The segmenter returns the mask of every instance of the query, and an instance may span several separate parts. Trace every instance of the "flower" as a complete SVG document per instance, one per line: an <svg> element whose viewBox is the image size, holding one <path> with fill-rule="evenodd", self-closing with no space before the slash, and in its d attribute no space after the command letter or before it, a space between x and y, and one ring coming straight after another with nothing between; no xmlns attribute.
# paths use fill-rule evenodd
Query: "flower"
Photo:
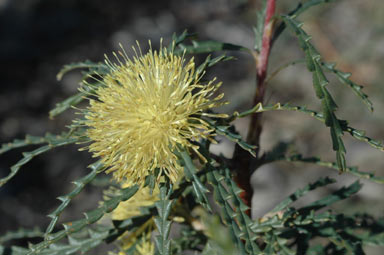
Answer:
<svg viewBox="0 0 384 255"><path fill-rule="evenodd" d="M140 208L142 207L154 205L155 202L159 200L159 189L157 185L151 192L150 187L142 187L137 191L135 195L126 201L120 203L116 209L112 211L111 216L112 220L125 220L137 216L141 215ZM149 255L154 254L154 246L151 240L151 234L153 230L155 225L152 217L140 226L141 227L133 232L126 232L122 235L119 238L118 246L121 251L117 255L123 255L127 254L124 251L129 249L136 243L134 255ZM129 180L121 185L123 189L124 188L129 187L133 185ZM110 195L116 195L116 191L112 190L108 190L106 193L107 197Z"/></svg>
<svg viewBox="0 0 384 255"><path fill-rule="evenodd" d="M135 255L151 255L155 254L155 247L154 245L149 238L143 238L143 240L136 246L136 250Z"/></svg>
<svg viewBox="0 0 384 255"><path fill-rule="evenodd" d="M106 63L110 72L102 78L101 84L89 97L90 104L85 113L85 124L89 127L86 132L91 141L88 150L93 153L93 157L100 157L103 163L119 182L128 179L141 185L147 176L156 172L158 180L164 173L174 184L183 170L177 157L173 152L180 147L187 150L193 150L202 158L198 151L199 146L192 143L202 138L209 139L213 136L211 127L202 117L226 117L226 114L215 114L205 112L225 103L221 101L223 94L213 96L222 83L215 83L215 78L205 85L201 83L202 72L197 72L193 58L188 61L182 56L175 55L163 48L158 52L151 49L145 55L135 50L136 55L131 61L125 52L118 52L120 57L114 53L116 59L115 63L106 58Z"/></svg>
<svg viewBox="0 0 384 255"><path fill-rule="evenodd" d="M116 209L112 213L112 220L124 220L128 219L132 217L138 216L141 214L140 207L144 207L153 205L157 201L159 200L159 188L156 186L151 192L149 187L142 187L137 191L135 195L126 201L120 203ZM122 188L130 187L134 184L131 182L127 182L122 185Z"/></svg>
<svg viewBox="0 0 384 255"><path fill-rule="evenodd" d="M135 247L134 255L151 255L155 254L155 245L152 243L151 238L151 232L148 232L143 234L141 238L139 240L135 240L137 243ZM127 245L123 243L120 247L120 251L121 250L118 254L119 255L125 255L129 254L124 251L127 250L131 248L133 244L130 241ZM132 255L132 252L128 253Z"/></svg>

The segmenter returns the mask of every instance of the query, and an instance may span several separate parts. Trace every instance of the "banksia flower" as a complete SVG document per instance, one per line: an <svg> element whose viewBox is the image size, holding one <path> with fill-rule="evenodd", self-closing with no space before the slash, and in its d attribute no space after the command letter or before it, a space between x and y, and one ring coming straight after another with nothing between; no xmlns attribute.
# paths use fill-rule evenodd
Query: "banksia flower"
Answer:
<svg viewBox="0 0 384 255"><path fill-rule="evenodd" d="M155 253L155 245L152 243L151 238L151 232L146 232L148 233L143 233L142 237L138 240L135 240L135 242L139 241L138 242L135 247L135 251L133 253L135 255L154 255ZM122 240L122 245L121 243L120 249L123 250L117 254L120 255L127 255L128 253L124 252L124 250L127 250L131 248L133 244L132 242L124 243L124 240ZM129 253L129 254L132 254L132 251Z"/></svg>
<svg viewBox="0 0 384 255"><path fill-rule="evenodd" d="M144 56L140 50L131 61L124 52L119 52L120 58L115 53L116 61L106 60L110 73L101 78L102 85L96 88L89 99L90 105L85 112L86 123L88 127L86 134L91 140L88 150L96 157L100 157L103 163L119 182L128 179L140 185L149 174L157 173L158 180L162 174L167 175L172 182L176 182L183 170L178 162L178 158L173 152L180 147L189 151L194 151L203 158L197 151L199 147L191 142L209 138L213 135L210 127L203 117L225 117L225 115L208 113L206 111L223 104L222 100L223 94L213 96L222 83L217 83L213 80L204 85L200 82L202 74L196 72L193 58L188 61L182 56L177 56L163 48L158 52L151 49Z"/></svg>
<svg viewBox="0 0 384 255"><path fill-rule="evenodd" d="M155 202L159 200L159 190L157 186L151 192L149 187L143 187L137 191L135 195L126 201L120 203L116 209L112 213L112 220L124 220L128 219L132 217L138 216L141 214L140 207L150 206L154 204ZM130 182L127 182L122 185L122 188L127 188L134 184Z"/></svg>
<svg viewBox="0 0 384 255"><path fill-rule="evenodd" d="M141 243L140 243L136 246L136 250L134 254L137 255L154 255L155 253L155 247L154 245L149 238L145 239L144 237L142 241L141 239Z"/></svg>
<svg viewBox="0 0 384 255"><path fill-rule="evenodd" d="M126 201L120 203L116 209L112 211L111 218L114 220L125 220L137 216L141 215L140 207L144 207L154 205L155 202L159 200L159 189L157 185L151 192L150 187L142 187L137 191L135 195ZM119 239L118 245L120 250L123 250L117 254L119 255L123 255L127 254L123 251L130 249L138 240L139 236L141 236L139 242L135 247L134 255L149 255L154 254L154 246L151 241L151 234L154 227L154 222L152 218L145 222L140 229L132 233L128 232L124 233ZM130 187L134 183L128 181L122 184L122 188ZM116 193L112 189L107 192L116 195Z"/></svg>

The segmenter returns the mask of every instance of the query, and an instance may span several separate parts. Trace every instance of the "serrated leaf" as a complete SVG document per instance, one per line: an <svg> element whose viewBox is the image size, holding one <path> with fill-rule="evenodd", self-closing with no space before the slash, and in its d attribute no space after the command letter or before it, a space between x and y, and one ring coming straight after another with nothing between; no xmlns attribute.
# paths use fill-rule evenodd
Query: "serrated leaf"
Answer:
<svg viewBox="0 0 384 255"><path fill-rule="evenodd" d="M348 186L349 187L344 187L321 199L303 207L299 209L302 210L318 210L326 206L328 206L334 203L344 199L348 198L358 192L362 187L362 185L357 181Z"/></svg>
<svg viewBox="0 0 384 255"><path fill-rule="evenodd" d="M21 247L14 246L10 247L8 247L0 246L0 255L25 255L28 251L28 249Z"/></svg>
<svg viewBox="0 0 384 255"><path fill-rule="evenodd" d="M245 246L239 236L240 234L239 228L236 224L236 222L234 218L235 215L230 212L234 212L233 211L230 204L229 205L229 201L225 200L220 191L219 186L222 186L221 181L218 180L218 176L222 177L222 175L219 175L217 170L211 169L215 171L209 171L208 174L208 181L210 182L214 189L214 194L216 203L220 204L222 214L221 217L222 217L224 222L229 228L230 234L232 239L235 243L236 244L238 249L239 249L240 254L246 254ZM232 209L228 212L228 207Z"/></svg>
<svg viewBox="0 0 384 255"><path fill-rule="evenodd" d="M176 33L173 33L172 37L172 41L170 45L167 48L169 51L174 52L176 46L177 46L184 41L189 38L191 38L195 36L197 34L192 33L188 33L187 29L186 31L185 29L178 37Z"/></svg>
<svg viewBox="0 0 384 255"><path fill-rule="evenodd" d="M76 105L81 102L84 98L86 93L80 92L76 94L71 96L64 100L56 104L55 108L53 109L49 112L49 116L51 119L56 116L60 114L70 108Z"/></svg>
<svg viewBox="0 0 384 255"><path fill-rule="evenodd" d="M61 69L57 75L57 80L59 80L60 81L65 74L73 70L78 69L88 69L90 73L96 72L102 74L108 73L108 69L109 70L106 65L100 62L94 62L87 60L88 61L73 63L66 65Z"/></svg>
<svg viewBox="0 0 384 255"><path fill-rule="evenodd" d="M10 150L18 148L23 147L30 145L36 145L46 143L46 139L43 137L26 135L25 139L16 139L13 141L9 143L2 144L1 148L0 149L0 154L2 154Z"/></svg>
<svg viewBox="0 0 384 255"><path fill-rule="evenodd" d="M322 87L324 87L329 84L329 82L326 77L317 61L315 62L314 62L316 74L317 78L318 78L319 84Z"/></svg>
<svg viewBox="0 0 384 255"><path fill-rule="evenodd" d="M15 231L10 231L6 232L3 236L0 237L0 243L4 243L11 240L25 238L30 238L41 237L43 236L43 232L38 228L36 227L33 229L29 229L21 228Z"/></svg>
<svg viewBox="0 0 384 255"><path fill-rule="evenodd" d="M32 151L22 153L23 158L16 163L16 164L11 167L10 173L6 176L0 179L0 187L2 186L15 176L23 165L27 164L30 161L35 157L48 151L56 147L57 147L74 143L77 141L77 138L70 137L69 138L65 132L61 135L52 135L47 132L46 137L38 139L37 137L33 137L33 142L37 142L33 144L47 143L47 145L42 146ZM4 151L11 149L28 145L30 141L27 141L27 139L32 137L27 137L25 141L16 140L16 144L8 144L4 147ZM40 139L44 139L43 143Z"/></svg>
<svg viewBox="0 0 384 255"><path fill-rule="evenodd" d="M253 28L254 34L255 34L254 39L255 37L254 44L254 49L259 53L262 47L262 41L264 25L266 12L266 0L262 0L261 7L259 11L257 11L256 16L256 24Z"/></svg>
<svg viewBox="0 0 384 255"><path fill-rule="evenodd" d="M373 111L373 106L372 102L368 99L368 97L362 90L363 86L356 84L348 78L352 75L350 73L346 73L336 69L335 64L331 64L323 62L321 62L322 66L326 68L328 71L332 72L337 76L341 83L345 84L346 85L359 97L368 108L371 111Z"/></svg>
<svg viewBox="0 0 384 255"><path fill-rule="evenodd" d="M286 104L277 103L273 105L263 105L260 103L248 110L241 113L235 112L232 116L228 118L227 122L230 122L237 118L245 117L251 114L259 112L263 112L277 110L297 111L300 112L305 113L313 117L314 117L320 121L325 122L325 118L323 113L319 113L315 111L308 109L304 106L294 106ZM345 132L347 132L356 139L367 143L371 146L377 149L384 151L384 144L380 141L371 138L365 135L365 131L359 130L349 126L347 122L343 120L336 120L338 121L337 129L340 133L340 129Z"/></svg>
<svg viewBox="0 0 384 255"><path fill-rule="evenodd" d="M87 71L83 72L82 85L80 92L75 94L56 104L55 108L49 112L49 116L51 119L56 116L60 114L70 108L76 105L82 101L88 93L92 93L92 92L99 84L98 80L94 85L89 83L85 80L93 75L102 76L107 74L111 71L106 65L100 62L96 63L88 60L83 62L73 63L64 66L57 75L57 79L60 81L64 75L70 71L77 69L87 69Z"/></svg>
<svg viewBox="0 0 384 255"><path fill-rule="evenodd" d="M37 254L43 254L44 250L50 247L50 245L60 240L69 235L79 231L85 227L93 223L107 213L109 213L118 206L119 202L125 201L132 197L138 190L138 186L135 185L128 188L122 189L120 194L104 202L100 207L89 212L86 214L92 215L91 219L86 217L82 219L70 222L63 224L64 230L59 231L51 234L47 236L46 240L39 243L31 246L29 250L28 255Z"/></svg>
<svg viewBox="0 0 384 255"><path fill-rule="evenodd" d="M206 214L205 212L201 212L199 215L205 227L204 234L208 237L208 241L204 249L202 254L210 254L231 255L238 255L239 253L234 244L227 229L221 223L219 217Z"/></svg>
<svg viewBox="0 0 384 255"><path fill-rule="evenodd" d="M336 116L335 113L337 106L332 97L326 88L328 81L323 72L321 65L320 55L313 45L310 42L310 36L302 29L300 24L290 16L283 15L281 16L283 20L296 36L299 39L299 43L307 58L311 58L313 65L307 66L309 71L312 72L314 89L317 96L322 102L322 109L325 119L325 124L330 128L333 146L333 149L336 153L337 161L340 171L345 171L345 148L342 140L343 132L339 126L339 121Z"/></svg>
<svg viewBox="0 0 384 255"><path fill-rule="evenodd" d="M160 200L155 203L157 210L159 216L154 219L159 234L155 238L156 250L156 254L163 255L170 255L171 247L170 248L171 243L169 239L169 235L171 223L168 219L172 206L174 200L169 200L169 195L168 186L164 185L160 187Z"/></svg>
<svg viewBox="0 0 384 255"><path fill-rule="evenodd" d="M215 130L217 134L225 136L228 139L238 144L243 149L248 151L252 156L256 157L256 150L257 146L248 144L243 140L241 135L237 133L233 126L215 125L214 123L210 123L210 124Z"/></svg>
<svg viewBox="0 0 384 255"><path fill-rule="evenodd" d="M217 51L248 51L250 50L245 47L229 43L227 43L216 41L210 40L212 41L192 41L192 45L188 45L180 44L179 45L177 49L175 49L174 54L180 54L184 52L184 51L188 54L194 54L211 53Z"/></svg>
<svg viewBox="0 0 384 255"><path fill-rule="evenodd" d="M207 67L211 67L221 62L222 62L234 59L234 57L228 56L227 56L224 54L223 54L219 56L212 59L211 60L211 55L208 55L204 62L196 69L195 76L197 78L199 78L207 68Z"/></svg>
<svg viewBox="0 0 384 255"><path fill-rule="evenodd" d="M276 213L285 209L291 204L299 199L305 195L309 192L316 189L336 182L334 179L331 179L327 177L325 178L321 178L315 182L307 185L303 188L296 191L287 198L280 203L273 209L269 212L272 213Z"/></svg>
<svg viewBox="0 0 384 255"><path fill-rule="evenodd" d="M183 161L184 171L187 181L192 182L193 188L193 193L196 198L197 202L199 203L205 208L211 211L212 210L210 205L209 204L208 199L206 195L209 191L201 182L199 178L196 174L197 170L193 163L191 158L187 152L183 150L179 150L176 154L179 154L179 158Z"/></svg>
<svg viewBox="0 0 384 255"><path fill-rule="evenodd" d="M9 174L5 177L0 179L0 187L2 186L8 181L16 175L20 168L31 160L36 156L41 154L51 149L52 148L48 145L44 145L46 146L39 147L39 148L32 151L26 153L25 151L23 154L23 158L16 163L16 164L11 167L11 170Z"/></svg>
<svg viewBox="0 0 384 255"><path fill-rule="evenodd" d="M224 222L229 228L232 239L236 244L240 254L256 254L261 252L255 242L256 236L250 229L251 221L246 212L249 208L247 207L239 196L241 190L232 179L232 175L228 168L222 169L216 169L209 161L207 165L209 169L208 176L208 182L213 186L214 190L215 201L220 205L222 213L221 218L222 216ZM207 158L208 152L201 147L202 152Z"/></svg>
<svg viewBox="0 0 384 255"><path fill-rule="evenodd" d="M265 164L266 163L272 162L278 160L285 160L291 162L297 162L310 163L325 167L332 168L336 170L338 170L338 165L335 163L326 161L322 161L320 158L316 157L309 157L305 158L300 154L289 155L289 156L282 154L272 155L268 153L265 156L266 160ZM367 179L373 182L379 183L380 184L384 184L384 177L380 177L376 176L372 173L359 171L357 167L346 167L346 172L361 178Z"/></svg>
<svg viewBox="0 0 384 255"><path fill-rule="evenodd" d="M255 242L257 236L255 234L250 228L252 221L246 213L247 210L249 210L249 207L245 205L241 198L240 199L239 194L237 191L239 188L235 182L230 178L229 173L229 169L227 169L227 174L226 183L230 192L231 192L233 198L232 200L235 205L237 210L238 210L238 214L236 218L239 223L239 226L243 234L243 237L245 241L245 247L246 251L250 254L256 254L260 252L259 248Z"/></svg>
<svg viewBox="0 0 384 255"><path fill-rule="evenodd" d="M294 18L298 16L305 11L311 7L313 7L320 4L326 3L330 3L336 1L334 0L309 0L304 2L299 2L299 3L296 8L288 13L287 16ZM276 29L274 33L272 41L276 41L277 39L285 29L286 27L286 23L282 22Z"/></svg>

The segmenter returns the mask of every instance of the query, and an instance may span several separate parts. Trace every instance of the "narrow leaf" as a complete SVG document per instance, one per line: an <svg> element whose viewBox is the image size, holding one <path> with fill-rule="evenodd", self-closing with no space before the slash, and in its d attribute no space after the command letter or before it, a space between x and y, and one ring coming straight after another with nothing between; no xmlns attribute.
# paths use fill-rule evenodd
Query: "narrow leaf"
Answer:
<svg viewBox="0 0 384 255"><path fill-rule="evenodd" d="M184 171L187 181L188 181L192 182L193 188L193 193L196 198L197 202L199 203L205 208L211 211L212 210L209 204L208 199L206 195L209 191L201 182L198 176L196 175L197 171L196 167L193 163L191 158L187 152L183 150L180 150L175 154L179 154L184 166Z"/></svg>
<svg viewBox="0 0 384 255"><path fill-rule="evenodd" d="M48 236L46 240L37 244L30 246L29 252L26 254L30 255L35 254L39 254L46 249L52 244L73 233L77 232L81 230L88 225L95 223L94 220L98 220L104 215L111 212L117 207L120 202L125 201L132 197L138 190L138 186L134 184L134 186L127 188L121 190L121 194L108 200L104 202L102 206L96 209L85 214L85 218L75 221L64 224L64 230L53 233Z"/></svg>
<svg viewBox="0 0 384 255"><path fill-rule="evenodd" d="M325 178L321 178L315 182L307 185L303 188L296 191L287 198L277 205L270 213L276 213L285 209L286 208L291 204L308 193L308 192L316 189L336 182L334 179L331 179L327 177Z"/></svg>
<svg viewBox="0 0 384 255"><path fill-rule="evenodd" d="M74 189L69 193L65 195L58 198L61 202L61 203L53 212L48 215L51 219L51 221L48 226L45 232L46 239L49 239L48 235L52 232L61 214L71 201L74 198L80 193L87 184L93 180L96 176L104 167L100 161L90 165L91 172L82 178L72 183L76 184L75 185L75 189Z"/></svg>
<svg viewBox="0 0 384 255"><path fill-rule="evenodd" d="M227 122L231 122L235 119L245 117L249 115L254 113L270 111L279 110L296 111L304 113L316 118L316 119L320 121L325 122L325 118L323 113L319 113L315 111L308 109L304 106L294 106L286 104L277 103L273 105L266 105L264 106L260 103L248 110L241 113L235 112L232 116L227 119ZM338 124L335 125L334 131L340 132L340 130L344 132L348 132L351 136L358 140L368 143L371 146L377 149L384 151L384 144L380 141L371 138L365 135L365 131L359 130L349 126L347 122L342 120L337 120Z"/></svg>
<svg viewBox="0 0 384 255"><path fill-rule="evenodd" d="M98 63L87 60L88 61L73 63L66 65L61 69L57 75L57 80L59 80L60 81L65 74L73 70L78 69L89 69L91 73L92 72L96 72L95 71L101 74L103 73L107 73L108 67L107 69L106 65L100 62L98 62Z"/></svg>
<svg viewBox="0 0 384 255"><path fill-rule="evenodd" d="M174 200L169 200L169 196L167 195L168 191L167 187L164 185L160 187L160 200L155 203L157 210L159 216L154 219L159 234L155 238L156 250L156 254L163 255L170 255L171 249L171 243L169 239L169 235L171 223L168 219L172 206Z"/></svg>
<svg viewBox="0 0 384 255"><path fill-rule="evenodd" d="M57 147L74 143L77 141L77 138L67 137L67 134L59 135L52 135L48 133L44 138L32 137L32 142L33 144L48 143L48 145L44 145L32 151L22 153L23 158L16 163L16 164L11 167L10 173L6 176L0 179L0 187L2 186L15 176L23 165L27 164L30 161L35 157L48 151L56 147ZM31 137L27 137L25 141L16 141L16 143L12 143L2 148L5 152L10 149L19 147L31 144L27 139ZM43 138L44 142L41 142Z"/></svg>
<svg viewBox="0 0 384 255"><path fill-rule="evenodd" d="M13 141L9 143L2 144L1 148L0 149L0 154L2 154L10 150L26 146L31 145L35 145L39 144L46 143L46 139L44 137L32 136L28 135L24 138L26 139L16 139Z"/></svg>
<svg viewBox="0 0 384 255"><path fill-rule="evenodd" d="M311 210L318 210L326 206L328 206L334 203L344 199L348 198L358 192L362 187L362 185L357 181L347 187L344 187L321 199L299 209L300 210L306 210L304 211Z"/></svg>
<svg viewBox="0 0 384 255"><path fill-rule="evenodd" d="M249 51L249 49L245 47L233 44L216 41L194 41L193 40L192 45L188 45L180 44L179 45L178 49L175 50L174 54L179 54L185 51L188 54L194 54L211 53L217 51L228 51L226 50L235 51Z"/></svg>
<svg viewBox="0 0 384 255"><path fill-rule="evenodd" d="M81 92L80 92L69 97L63 101L56 104L55 108L53 109L49 112L49 116L51 119L56 116L60 114L70 108L76 105L82 101L84 99L85 93Z"/></svg>
<svg viewBox="0 0 384 255"><path fill-rule="evenodd" d="M332 72L337 76L341 83L342 83L348 86L363 102L368 108L371 111L373 111L373 106L372 102L368 99L368 97L362 90L363 86L357 84L350 80L349 78L351 74L350 73L346 73L336 69L335 64L331 64L323 62L321 62L322 66L326 68L328 71Z"/></svg>

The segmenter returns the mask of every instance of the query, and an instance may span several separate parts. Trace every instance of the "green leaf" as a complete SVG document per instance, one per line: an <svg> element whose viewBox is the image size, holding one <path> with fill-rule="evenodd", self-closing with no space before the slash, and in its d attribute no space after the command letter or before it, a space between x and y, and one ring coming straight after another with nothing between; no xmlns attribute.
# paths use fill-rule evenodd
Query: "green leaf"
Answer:
<svg viewBox="0 0 384 255"><path fill-rule="evenodd" d="M244 234L245 244L246 251L250 254L260 253L260 251L257 245L254 241L256 240L257 236L251 231L250 227L252 223L251 219L249 217L245 212L251 208L247 207L239 196L242 191L233 180L231 175L229 169L226 169L226 176L225 181L229 191L232 197L232 201L235 207L234 211L235 210L239 210L236 218L239 223L239 227L243 234Z"/></svg>
<svg viewBox="0 0 384 255"><path fill-rule="evenodd" d="M310 255L323 255L327 254L325 252L325 247L323 245L317 244L319 245L315 245L311 247L307 250L307 254Z"/></svg>
<svg viewBox="0 0 384 255"><path fill-rule="evenodd" d="M104 64L100 62L94 62L87 60L88 61L73 63L66 65L61 69L57 75L57 80L61 80L64 75L69 72L76 69L86 69L90 70L86 73L94 73L105 74L109 72L109 71L108 67Z"/></svg>
<svg viewBox="0 0 384 255"><path fill-rule="evenodd" d="M250 228L252 226L252 222L246 212L249 208L243 202L239 195L242 191L232 179L233 177L229 169L227 168L218 168L214 167L215 162L212 160L207 162L207 166L209 170L207 174L208 182L214 187L214 196L216 203L218 203L221 208L222 213L221 216L224 222L229 228L231 237L237 246L240 254L258 254L260 251L255 242L257 237ZM201 152L208 159L209 152L204 147L200 146Z"/></svg>
<svg viewBox="0 0 384 255"><path fill-rule="evenodd" d="M348 187L344 187L321 199L299 209L302 210L318 210L326 206L328 206L334 203L344 199L348 198L358 192L362 187L362 185L357 181L356 181Z"/></svg>
<svg viewBox="0 0 384 255"><path fill-rule="evenodd" d="M325 3L330 3L336 1L334 0L309 0L302 3L301 1L299 4L296 8L294 12L290 13L291 18L292 17L296 17L307 10L308 9L317 5Z"/></svg>
<svg viewBox="0 0 384 255"><path fill-rule="evenodd" d="M16 163L16 164L11 167L11 172L5 177L1 179L0 180L0 186L2 186L12 178L16 175L20 168L31 160L36 156L41 154L51 149L49 145L46 145L39 148L29 152L23 152L23 158Z"/></svg>
<svg viewBox="0 0 384 255"><path fill-rule="evenodd" d="M171 43L167 48L169 51L174 52L176 46L177 46L187 39L190 38L192 38L196 36L196 34L192 33L188 33L187 29L182 32L178 37L175 32L172 36L172 41Z"/></svg>
<svg viewBox="0 0 384 255"><path fill-rule="evenodd" d="M248 144L243 140L241 135L235 130L234 126L232 126L217 124L217 125L212 122L210 122L211 127L214 128L216 133L224 136L231 141L232 141L238 144L243 149L248 151L252 156L256 157L256 150L257 146Z"/></svg>
<svg viewBox="0 0 384 255"><path fill-rule="evenodd" d="M29 238L41 237L45 234L38 228L36 227L33 229L27 229L21 228L16 231L10 231L6 232L3 236L0 237L0 243L4 243L8 241L16 239Z"/></svg>
<svg viewBox="0 0 384 255"><path fill-rule="evenodd" d="M51 245L67 236L68 236L83 229L85 227L96 222L97 221L106 214L111 212L117 207L120 202L125 201L132 197L137 191L139 189L137 185L127 188L121 190L121 194L106 201L98 208L92 211L84 213L85 218L64 224L63 223L64 228L63 230L50 234L46 240L37 244L30 246L29 252L26 254L30 255L35 254L40 254Z"/></svg>
<svg viewBox="0 0 384 255"><path fill-rule="evenodd" d="M8 247L0 246L0 255L23 255L27 254L28 250L28 249L21 247L16 246Z"/></svg>
<svg viewBox="0 0 384 255"><path fill-rule="evenodd" d="M302 13L304 12L311 7L317 6L317 5L325 3L330 3L336 1L334 0L308 0L303 3L301 2L300 1L296 8L288 13L287 15L293 18L297 17L298 16ZM276 29L274 33L272 41L274 42L281 34L285 29L286 27L286 25L283 21Z"/></svg>
<svg viewBox="0 0 384 255"><path fill-rule="evenodd" d="M200 217L205 227L204 234L209 238L207 243L204 249L202 254L211 255L211 254L224 255L238 255L239 253L234 244L227 229L221 223L219 217L208 214L204 212L200 212Z"/></svg>
<svg viewBox="0 0 384 255"><path fill-rule="evenodd" d="M322 102L322 109L325 119L325 123L330 129L332 139L333 149L336 153L336 158L340 171L345 171L346 164L344 155L346 151L342 140L343 132L339 125L339 121L336 116L335 113L337 106L331 95L326 88L328 81L323 73L320 54L310 42L310 36L301 28L302 24L292 18L292 17L284 15L285 16L281 16L283 20L291 31L295 34L299 41L300 46L304 52L306 57L308 60L307 67L310 72L312 72L314 89L317 96Z"/></svg>
<svg viewBox="0 0 384 255"><path fill-rule="evenodd" d="M219 174L216 169L211 169L213 170L208 172L208 182L213 186L214 190L214 194L215 202L219 204L221 209L223 222L229 227L230 236L237 246L239 250L240 254L246 254L245 246L244 245L242 239L240 239L239 228L235 219L235 215L231 206L228 200L231 198L227 196L227 192L223 194L222 190L226 190L221 181L223 180L223 176Z"/></svg>
<svg viewBox="0 0 384 255"><path fill-rule="evenodd" d="M169 234L171 225L171 221L168 220L168 217L172 208L173 200L169 200L168 188L164 185L160 187L160 200L155 203L156 209L157 207L158 216L154 219L157 229L159 233L155 238L156 250L156 254L163 255L170 255L171 249L171 243L169 239Z"/></svg>
<svg viewBox="0 0 384 255"><path fill-rule="evenodd" d="M303 155L297 154L290 156L283 156L277 160L284 160L292 162L296 162L311 163L326 167L331 168L338 170L338 167L336 163L324 161L317 157L313 157L305 158L301 156ZM361 178L367 179L380 184L384 184L384 177L378 177L376 176L372 173L368 172L364 172L358 171L358 167L346 167L346 172Z"/></svg>
<svg viewBox="0 0 384 255"><path fill-rule="evenodd" d="M204 62L196 69L195 77L198 78L201 76L208 67L211 67L215 65L220 62L226 61L234 59L234 57L228 56L227 56L224 54L223 54L219 56L212 59L211 60L211 55L208 55Z"/></svg>
<svg viewBox="0 0 384 255"><path fill-rule="evenodd" d="M74 254L83 254L97 246L105 240L111 233L111 229L107 228L109 229L103 230L96 230L88 229L88 237L82 239L71 236L68 236L69 244L52 244L46 249L40 252L39 255L58 255L67 254L65 255ZM0 246L0 255L4 255L13 254L26 255L30 251L26 248L18 247L14 246L9 248L7 247Z"/></svg>
<svg viewBox="0 0 384 255"><path fill-rule="evenodd" d="M259 11L257 11L256 16L256 24L253 28L254 33L255 35L254 48L259 53L262 47L262 39L264 30L264 26L266 11L266 0L262 0L262 5Z"/></svg>
<svg viewBox="0 0 384 255"><path fill-rule="evenodd" d="M303 188L296 191L287 198L277 205L271 212L272 213L276 213L285 209L291 204L308 193L308 192L316 189L336 182L334 179L331 179L327 177L325 178L321 178L315 182L307 185Z"/></svg>
<svg viewBox="0 0 384 255"><path fill-rule="evenodd" d="M377 220L367 215L346 216L342 214L333 214L329 211L318 213L314 212L343 199L349 198L359 190L361 186L357 181L350 186L341 188L330 195L326 196L311 204L298 209L292 208L287 208L283 214L275 214L267 218L267 216L258 221L253 222L251 227L252 231L261 235L265 236L266 248L264 251L267 254L271 253L288 254L318 254L313 251L321 251L317 248L313 247L309 247L310 241L315 239L320 241L326 248L327 254L339 254L338 252L345 254L363 254L362 244L380 244L383 237L384 229L384 219ZM318 237L328 239L333 246L337 247L337 251L333 251ZM292 246L286 244L292 244L294 243L296 247L296 252L291 250Z"/></svg>
<svg viewBox="0 0 384 255"><path fill-rule="evenodd" d="M27 136L24 141L19 140L15 140L14 142L9 144L3 145L2 150L4 152L14 148L25 146L31 144L36 144L47 143L47 145L42 146L32 151L22 153L23 158L16 163L16 164L11 167L11 171L7 176L0 179L0 187L2 186L15 176L23 165L27 164L30 161L35 157L48 151L56 147L57 147L74 143L77 141L77 138L69 137L67 133L63 133L62 135L54 135L47 133L44 138L33 137ZM27 140L31 138L33 140Z"/></svg>
<svg viewBox="0 0 384 255"><path fill-rule="evenodd" d="M294 106L286 104L277 103L273 105L263 105L260 103L248 110L241 113L236 112L230 117L225 121L230 122L237 118L242 118L254 113L264 112L268 111L279 110L296 111L308 114L313 117L314 117L320 121L325 122L325 118L323 113L319 113L315 111L308 109L304 106ZM347 132L354 138L367 143L371 146L377 149L384 151L384 144L381 142L371 138L365 135L365 131L359 130L349 126L347 122L342 120L338 120L339 125L336 126L339 133L339 126L342 131Z"/></svg>
<svg viewBox="0 0 384 255"><path fill-rule="evenodd" d="M52 109L49 113L49 117L52 119L56 116L69 109L75 106L81 102L88 96L94 94L94 92L98 87L103 86L103 83L101 82L93 76L89 76L95 73L87 72L81 83L80 92L77 93L56 104L55 108ZM85 79L90 77L94 79L96 80L92 83L85 81Z"/></svg>
<svg viewBox="0 0 384 255"><path fill-rule="evenodd" d="M376 219L366 214L362 215L355 215L352 217L346 217L345 222L345 229L346 233L355 237L356 238L360 239L363 244L367 245L384 246L384 218Z"/></svg>
<svg viewBox="0 0 384 255"><path fill-rule="evenodd" d="M75 189L74 189L69 193L63 196L58 197L58 198L61 202L61 203L53 212L48 215L51 219L51 220L45 232L45 235L46 239L49 239L49 235L53 230L61 214L71 201L74 198L82 191L85 186L95 178L98 173L104 169L104 167L100 161L90 165L91 172L85 176L78 180L73 182L74 186L75 184Z"/></svg>
<svg viewBox="0 0 384 255"><path fill-rule="evenodd" d="M352 75L350 73L346 73L336 69L334 64L327 63L323 62L321 62L322 66L326 68L328 71L332 72L337 76L341 83L342 83L348 86L363 102L368 108L371 111L373 111L373 105L371 101L369 100L367 95L362 91L363 87L363 86L356 84L348 78Z"/></svg>
<svg viewBox="0 0 384 255"><path fill-rule="evenodd" d="M200 251L201 249L200 247L204 246L207 242L207 237L200 231L195 230L191 225L186 225L186 224L182 226L181 227L181 228L178 236L172 238L171 241L172 250L171 254L181 254L186 250L196 251Z"/></svg>
<svg viewBox="0 0 384 255"><path fill-rule="evenodd" d="M205 246L202 252L202 255L222 255L225 251L224 249L217 244L216 243L212 241L208 241Z"/></svg>
<svg viewBox="0 0 384 255"><path fill-rule="evenodd" d="M65 111L81 102L88 94L93 92L100 84L99 80L94 76L102 76L107 74L110 72L110 68L108 68L106 64L99 62L98 63L87 60L83 62L73 63L64 66L57 75L57 79L60 81L64 75L70 71L77 69L87 69L83 74L82 83L81 81L82 86L79 93L77 93L56 104L55 108L50 111L49 115L51 119ZM90 78L95 81L94 84L88 83L85 79Z"/></svg>
<svg viewBox="0 0 384 255"><path fill-rule="evenodd" d="M174 54L180 54L184 52L184 51L188 54L194 54L211 53L217 51L228 51L226 50L235 51L248 51L250 50L245 47L233 44L220 42L218 41L192 41L192 45L189 45L179 44L178 49L175 49Z"/></svg>
<svg viewBox="0 0 384 255"><path fill-rule="evenodd" d="M49 117L52 119L56 116L60 114L70 108L76 105L82 101L86 95L85 93L81 92L80 92L69 97L63 101L56 104L55 108L50 111L49 113Z"/></svg>
<svg viewBox="0 0 384 255"><path fill-rule="evenodd" d="M282 65L279 67L266 78L265 83L269 83L269 81L273 78L279 73L283 70L290 66L297 65L295 64L301 63L305 63L305 59L296 59L298 60L294 60Z"/></svg>
<svg viewBox="0 0 384 255"><path fill-rule="evenodd" d="M10 150L18 148L23 147L30 145L34 145L46 143L47 142L45 137L41 137L35 136L26 135L25 139L16 139L13 141L9 143L2 144L1 148L0 149L0 154L2 154Z"/></svg>
<svg viewBox="0 0 384 255"><path fill-rule="evenodd" d="M351 136L359 140L367 143L371 146L382 151L384 151L384 144L380 141L373 139L365 135L365 131L355 129L355 128L345 125L341 127L344 128L342 129L350 133Z"/></svg>
<svg viewBox="0 0 384 255"><path fill-rule="evenodd" d="M193 187L193 193L196 198L197 202L201 204L202 206L208 210L212 211L212 209L209 204L208 199L206 195L209 191L201 182L199 178L196 174L198 170L197 169L193 163L191 158L188 153L184 150L180 150L174 154L178 155L183 164L184 168L185 177L187 181L191 182Z"/></svg>

